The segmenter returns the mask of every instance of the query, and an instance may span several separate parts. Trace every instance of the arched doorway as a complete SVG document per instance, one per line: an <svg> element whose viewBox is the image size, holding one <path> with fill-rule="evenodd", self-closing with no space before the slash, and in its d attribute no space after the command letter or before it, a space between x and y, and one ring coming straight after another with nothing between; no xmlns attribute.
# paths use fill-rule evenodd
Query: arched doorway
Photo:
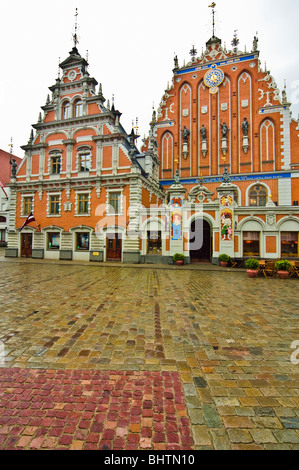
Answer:
<svg viewBox="0 0 299 470"><path fill-rule="evenodd" d="M212 247L211 228L209 222L204 219L195 219L192 223L190 229L189 241L190 255L190 259L191 263L202 262L211 262L212 254Z"/></svg>

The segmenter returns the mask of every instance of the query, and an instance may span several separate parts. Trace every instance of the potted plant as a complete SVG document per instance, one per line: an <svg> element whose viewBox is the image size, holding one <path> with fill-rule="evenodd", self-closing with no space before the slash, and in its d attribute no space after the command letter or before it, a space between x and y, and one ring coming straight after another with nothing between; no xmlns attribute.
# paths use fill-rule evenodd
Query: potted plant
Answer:
<svg viewBox="0 0 299 470"><path fill-rule="evenodd" d="M221 254L219 257L219 261L221 266L223 267L227 267L228 265L229 260L229 256L225 254Z"/></svg>
<svg viewBox="0 0 299 470"><path fill-rule="evenodd" d="M183 265L184 263L185 256L183 254L175 253L177 254L173 255L173 261L178 265Z"/></svg>
<svg viewBox="0 0 299 470"><path fill-rule="evenodd" d="M252 278L257 277L259 268L259 261L256 259L249 259L245 261L245 268L247 269L247 273L250 278Z"/></svg>
<svg viewBox="0 0 299 470"><path fill-rule="evenodd" d="M282 279L284 279L288 277L289 275L289 271L292 265L291 264L288 260L278 260L275 264L275 269L276 267L278 277Z"/></svg>

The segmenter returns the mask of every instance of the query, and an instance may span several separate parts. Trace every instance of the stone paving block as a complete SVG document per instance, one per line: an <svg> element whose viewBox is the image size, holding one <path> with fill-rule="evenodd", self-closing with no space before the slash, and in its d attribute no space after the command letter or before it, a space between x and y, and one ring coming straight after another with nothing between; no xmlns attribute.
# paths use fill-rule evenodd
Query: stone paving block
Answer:
<svg viewBox="0 0 299 470"><path fill-rule="evenodd" d="M293 430L289 429L286 429L282 430L277 430L273 431L273 433L278 442L283 443L288 443L295 444L299 443L299 435Z"/></svg>
<svg viewBox="0 0 299 470"><path fill-rule="evenodd" d="M280 420L284 427L284 428L289 429L299 429L299 417L295 417L285 418L281 417Z"/></svg>
<svg viewBox="0 0 299 470"><path fill-rule="evenodd" d="M270 430L266 429L252 429L249 431L252 436L255 443L260 444L275 443L277 442L273 434Z"/></svg>
<svg viewBox="0 0 299 470"><path fill-rule="evenodd" d="M250 443L254 440L248 430L236 429L227 429L228 435L232 443Z"/></svg>
<svg viewBox="0 0 299 470"><path fill-rule="evenodd" d="M211 436L207 427L205 426L200 426L196 425L192 427L192 431L194 440L195 446L210 446L212 445L212 441Z"/></svg>

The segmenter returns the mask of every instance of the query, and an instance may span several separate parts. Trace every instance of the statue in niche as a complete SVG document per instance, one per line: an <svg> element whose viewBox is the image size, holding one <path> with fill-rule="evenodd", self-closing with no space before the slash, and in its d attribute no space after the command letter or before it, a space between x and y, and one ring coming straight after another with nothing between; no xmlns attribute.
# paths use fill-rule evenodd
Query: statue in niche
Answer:
<svg viewBox="0 0 299 470"><path fill-rule="evenodd" d="M247 137L248 136L249 124L247 119L245 116L243 123L242 122L242 127L243 135Z"/></svg>
<svg viewBox="0 0 299 470"><path fill-rule="evenodd" d="M223 139L227 139L227 134L229 130L229 129L225 122L222 125L221 123L222 133L222 137Z"/></svg>
<svg viewBox="0 0 299 470"><path fill-rule="evenodd" d="M185 127L187 126L184 126L184 128L182 132L182 136L185 143L188 143L189 138L190 134L190 130Z"/></svg>
<svg viewBox="0 0 299 470"><path fill-rule="evenodd" d="M202 137L202 141L207 141L207 132L205 127L203 123L201 130L200 128L200 132Z"/></svg>

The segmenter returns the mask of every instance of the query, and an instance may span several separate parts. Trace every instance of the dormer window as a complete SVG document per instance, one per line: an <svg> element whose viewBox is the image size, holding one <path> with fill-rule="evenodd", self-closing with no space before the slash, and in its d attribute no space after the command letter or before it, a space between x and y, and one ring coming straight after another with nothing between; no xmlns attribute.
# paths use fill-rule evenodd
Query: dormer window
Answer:
<svg viewBox="0 0 299 470"><path fill-rule="evenodd" d="M70 104L68 101L64 103L62 109L62 118L65 119L69 119L70 117L70 112L71 106L70 108Z"/></svg>
<svg viewBox="0 0 299 470"><path fill-rule="evenodd" d="M77 117L81 117L83 114L83 104L82 100L77 100L74 104L74 116Z"/></svg>

